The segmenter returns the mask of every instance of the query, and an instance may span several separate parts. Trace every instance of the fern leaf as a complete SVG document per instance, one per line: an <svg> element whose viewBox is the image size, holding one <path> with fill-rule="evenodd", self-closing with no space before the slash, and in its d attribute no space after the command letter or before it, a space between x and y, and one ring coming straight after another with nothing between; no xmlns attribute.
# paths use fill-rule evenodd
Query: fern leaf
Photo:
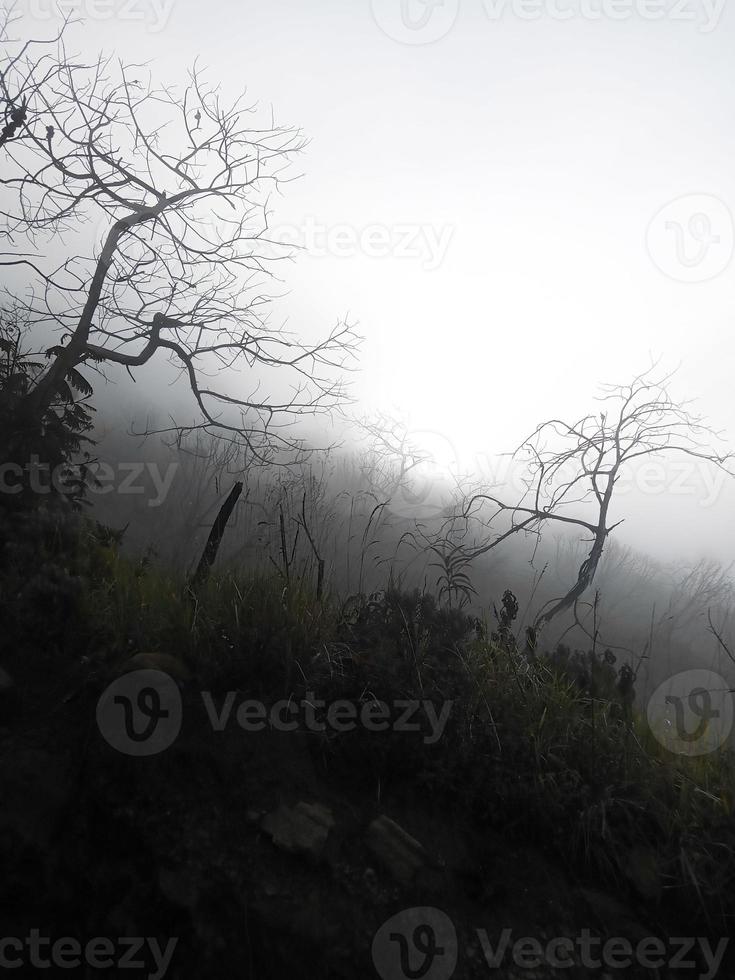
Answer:
<svg viewBox="0 0 735 980"><path fill-rule="evenodd" d="M72 387L86 397L90 397L93 393L93 389L87 380L74 368L70 368L66 374L66 378Z"/></svg>

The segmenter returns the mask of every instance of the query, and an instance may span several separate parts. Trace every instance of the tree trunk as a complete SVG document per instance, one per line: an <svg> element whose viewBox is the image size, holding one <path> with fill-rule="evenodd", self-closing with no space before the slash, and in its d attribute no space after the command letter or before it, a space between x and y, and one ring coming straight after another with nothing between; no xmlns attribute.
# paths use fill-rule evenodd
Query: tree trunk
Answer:
<svg viewBox="0 0 735 980"><path fill-rule="evenodd" d="M219 512L211 530L205 547L196 570L189 583L190 590L194 591L207 579L209 572L218 552L227 524L243 488L242 482L237 482L234 486Z"/></svg>
<svg viewBox="0 0 735 980"><path fill-rule="evenodd" d="M588 556L579 568L577 580L572 588L548 610L537 617L533 625L533 630L538 634L558 614L572 607L580 596L588 589L594 578L603 550L608 531L602 525L598 530L592 547Z"/></svg>

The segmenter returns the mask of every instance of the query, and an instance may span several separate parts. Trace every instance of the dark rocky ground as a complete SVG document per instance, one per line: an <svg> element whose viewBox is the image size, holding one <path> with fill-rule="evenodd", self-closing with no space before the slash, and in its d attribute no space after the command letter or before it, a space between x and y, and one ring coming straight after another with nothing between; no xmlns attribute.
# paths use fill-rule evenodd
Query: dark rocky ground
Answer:
<svg viewBox="0 0 735 980"><path fill-rule="evenodd" d="M485 930L493 946L505 927L513 930L513 938L578 937L585 928L605 938L686 935L686 922L662 923L656 910L578 880L537 841L520 842L483 827L409 780L383 788L367 772L328 764L322 743L312 735L267 731L252 735L233 725L214 733L195 692L185 688L182 734L167 751L143 759L122 755L101 738L94 716L102 682L81 665L65 670L18 655L11 664L15 686L0 696L0 844L0 937L27 937L33 928L52 938L155 937L164 949L170 937L178 938L166 976L175 979L228 977L288 980L347 980L458 977L701 977L706 969L594 969L580 965L526 969L507 960L496 970L487 966L477 929ZM419 907L442 909L456 928L457 966L452 974L441 957L422 973L422 958L410 962L411 972L401 968L396 939L372 941L383 923L404 910ZM149 953L145 965L12 970L8 976L153 976L156 970ZM735 976L733 964L722 966L719 977Z"/></svg>

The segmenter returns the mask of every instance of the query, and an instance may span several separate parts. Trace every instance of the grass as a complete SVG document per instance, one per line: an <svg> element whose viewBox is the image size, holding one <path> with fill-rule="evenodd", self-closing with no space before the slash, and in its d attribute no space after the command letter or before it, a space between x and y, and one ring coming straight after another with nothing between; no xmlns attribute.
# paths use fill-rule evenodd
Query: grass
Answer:
<svg viewBox="0 0 735 980"><path fill-rule="evenodd" d="M636 705L627 710L610 684L604 697L581 682L568 657L526 659L509 640L424 592L403 592L389 581L384 592L346 597L329 592L317 600L312 584L277 574L241 575L232 570L213 575L195 598L186 591L184 580L149 562L126 559L82 520L72 534L40 518L16 530L17 543L6 550L2 576L3 592L22 597L4 638L4 650L52 648L56 657L111 665L141 651L167 652L180 657L209 689L243 688L266 699L315 692L326 701L343 696L356 700L412 698L454 702L448 725L436 745L397 734L360 731L323 741L322 758L337 783L343 776L427 794L433 805L463 808L479 824L544 845L590 881L598 881L660 911L712 929L731 929L735 912L735 767L729 750L698 757L675 755L657 741ZM42 628L34 611L42 595L58 599Z"/></svg>

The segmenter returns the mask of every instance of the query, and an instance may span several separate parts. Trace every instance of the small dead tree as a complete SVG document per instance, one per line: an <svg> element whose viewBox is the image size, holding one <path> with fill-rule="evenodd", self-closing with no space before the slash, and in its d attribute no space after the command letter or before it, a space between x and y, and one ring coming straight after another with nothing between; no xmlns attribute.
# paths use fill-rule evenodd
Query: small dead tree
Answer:
<svg viewBox="0 0 735 980"><path fill-rule="evenodd" d="M168 358L183 376L199 413L197 423L158 431L211 431L242 444L252 462L263 462L280 449L298 455L304 444L288 432L295 417L329 410L345 401L343 371L348 368L359 339L344 321L313 344L304 344L269 318L275 264L291 256L268 238L269 199L288 179L288 166L305 144L301 131L261 119L244 96L229 101L194 66L183 89L157 85L145 65L127 66L102 56L89 66L68 55L62 39L39 77L35 50L23 46L4 71L1 94L12 123L13 106L24 105L23 123L1 147L0 212L12 251L0 252L0 263L28 277L14 293L34 326L58 330L59 341L47 351L48 365L29 394L29 414L40 420L64 384L86 384L81 368L101 371L118 364L131 374L156 359ZM82 234L89 228L98 232L85 242Z"/></svg>
<svg viewBox="0 0 735 980"><path fill-rule="evenodd" d="M401 490L406 491L413 472L431 459L431 454L416 444L415 436L404 419L396 418L386 413L378 412L374 418L365 418L358 421L358 428L367 437L368 445L363 467L363 478L373 492L389 500Z"/></svg>
<svg viewBox="0 0 735 980"><path fill-rule="evenodd" d="M571 609L592 584L609 536L622 521L611 519L616 487L622 476L639 460L652 457L686 456L734 475L735 454L715 451L711 446L722 437L691 409L691 402L673 400L669 390L672 375L661 374L654 365L625 385L603 385L599 398L605 409L570 423L555 418L542 423L525 439L514 455L525 463L524 490L519 500L509 501L482 489L465 497L460 512L469 525L482 528L482 538L468 551L473 559L494 549L510 537L523 532L538 536L547 525L562 525L587 533L587 553L567 593L546 603L536 615L531 629L534 637L560 613ZM503 530L492 531L503 518L507 522Z"/></svg>
<svg viewBox="0 0 735 980"><path fill-rule="evenodd" d="M215 560L230 517L241 494L243 487L242 482L237 482L233 487L230 493L220 509L210 532L206 545L196 569L189 583L189 590L195 593L207 579L212 566Z"/></svg>

